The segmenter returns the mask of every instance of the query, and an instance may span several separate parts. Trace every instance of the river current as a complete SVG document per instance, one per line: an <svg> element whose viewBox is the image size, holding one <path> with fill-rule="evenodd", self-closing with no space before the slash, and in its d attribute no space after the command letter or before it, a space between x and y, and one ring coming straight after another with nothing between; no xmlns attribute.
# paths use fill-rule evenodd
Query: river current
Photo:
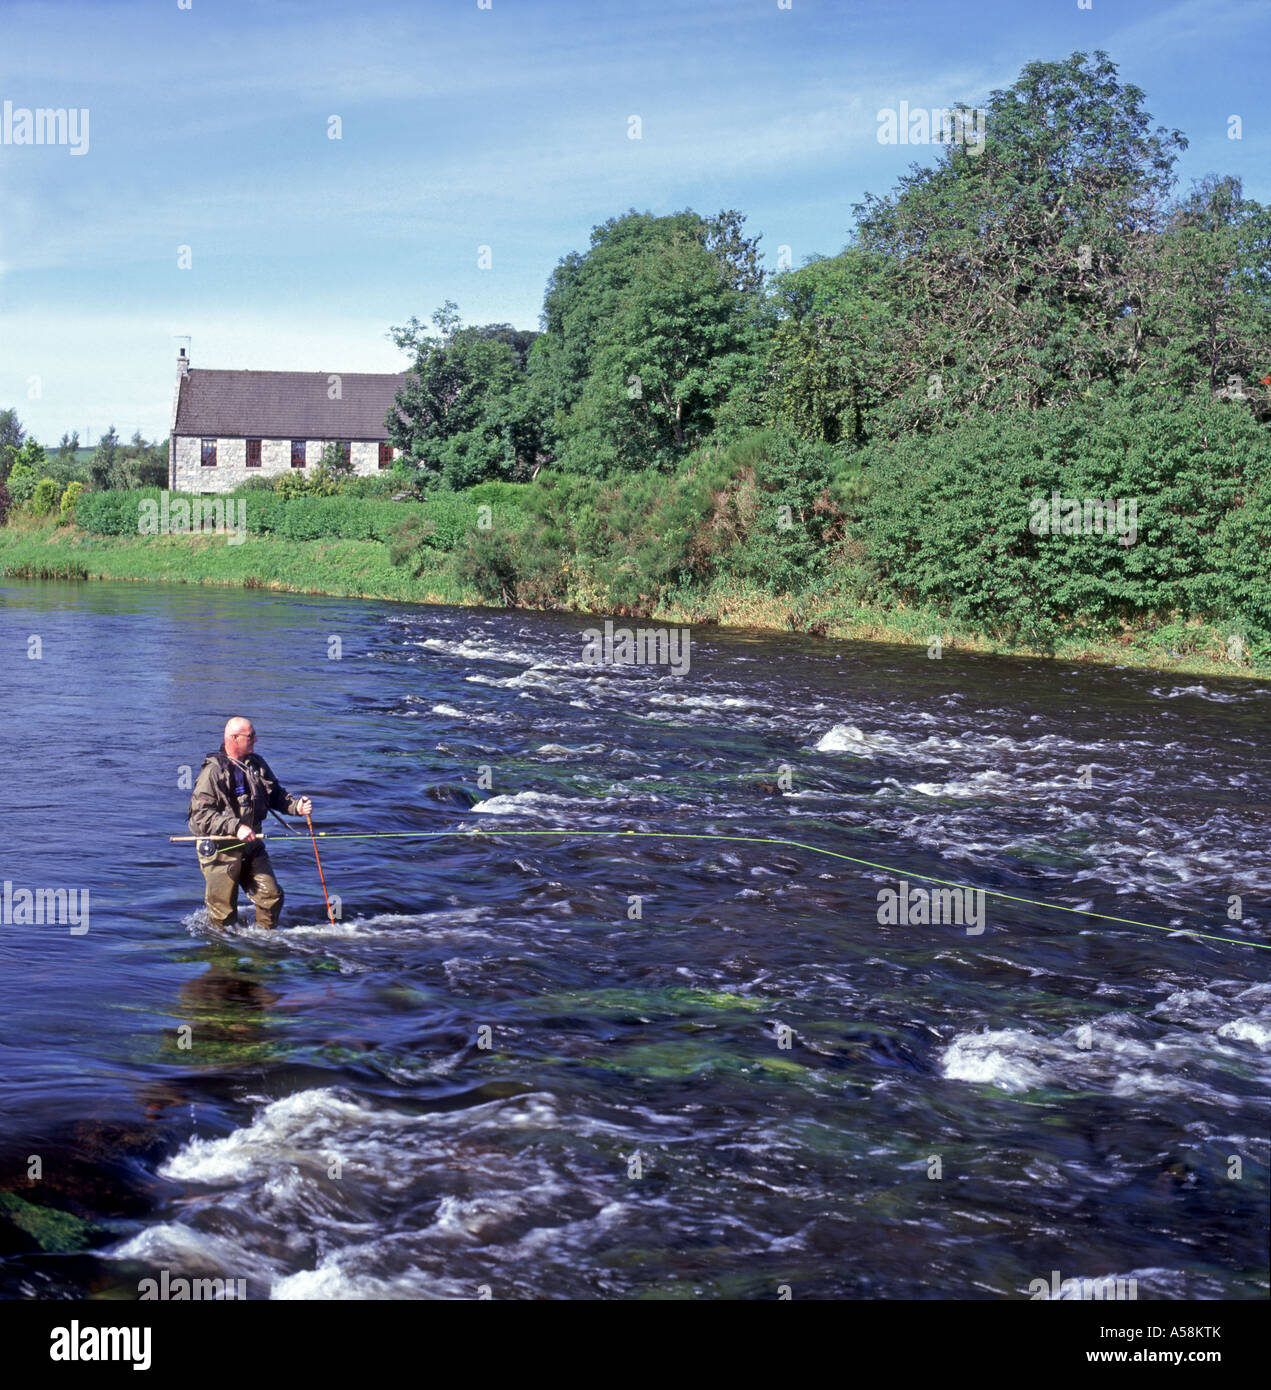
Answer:
<svg viewBox="0 0 1271 1390"><path fill-rule="evenodd" d="M248 1298L780 1298L1026 1298L1038 1278L1135 1279L1139 1298L1266 1298L1271 1034L1269 829L1271 686L709 628L692 630L689 666L589 664L582 617L412 606L199 588L4 582L0 618L9 754L1 787L0 878L10 884L0 950L0 1296L132 1298L148 1278L240 1280ZM280 931L210 927L185 823L191 778L233 714L254 720L259 750L291 793L311 795L336 922L328 922L310 840L264 827L286 898ZM17 920L16 890L89 892L88 930ZM987 890L978 924L909 908L935 880Z"/></svg>

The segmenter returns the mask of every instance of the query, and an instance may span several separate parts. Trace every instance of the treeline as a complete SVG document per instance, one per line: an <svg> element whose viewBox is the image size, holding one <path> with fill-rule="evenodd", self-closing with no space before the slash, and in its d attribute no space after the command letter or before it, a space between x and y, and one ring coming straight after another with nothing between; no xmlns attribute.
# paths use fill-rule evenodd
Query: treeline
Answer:
<svg viewBox="0 0 1271 1390"><path fill-rule="evenodd" d="M1174 165L1185 136L1153 126L1138 88L1120 83L1111 59L1101 53L1027 66L1017 84L988 98L984 148L944 145L933 167L913 169L890 195L865 197L844 251L768 277L740 213L625 214L594 229L589 250L564 256L549 280L538 335L496 325L462 328L453 302L433 316L440 333L427 336L417 319L393 334L417 359L393 425L395 442L427 473L458 487L490 477L526 480L541 466L600 476L622 468L669 470L703 444L729 441L749 429L777 428L848 454L874 441L936 432L979 411L997 414L1067 403L1102 389L1177 402L1195 396L1236 401L1264 422L1271 414L1271 209L1244 197L1237 178L1211 176L1173 202Z"/></svg>
<svg viewBox="0 0 1271 1390"><path fill-rule="evenodd" d="M1210 176L1176 199L1174 167L1185 136L1152 124L1140 89L1120 82L1107 54L1075 54L1065 62L1028 64L1015 85L988 98L983 146L939 145L930 167L913 166L889 195L864 198L843 252L766 276L740 213L625 214L594 229L589 249L564 256L549 278L538 335L515 334L506 324L464 329L448 302L428 337L415 319L396 339L416 352L415 370L389 421L394 440L429 480L456 488L485 479L536 480L533 520L469 537L464 562L489 595L511 602L558 602L582 562L605 576L595 598L640 612L720 566L792 594L837 577L882 599L931 603L951 618L1039 642L1060 631L1179 620L1231 626L1240 651L1271 642L1271 507L1271 210L1244 196L1238 178ZM1135 535L1029 529L1038 497L1133 502Z"/></svg>
<svg viewBox="0 0 1271 1390"><path fill-rule="evenodd" d="M78 432L64 433L53 454L24 429L15 409L0 410L0 524L16 509L40 518L59 512L65 519L73 515L77 497L86 488L132 488L164 484L168 475L168 440L146 442L138 430L127 443L122 442L113 426L102 436L88 461L83 461Z"/></svg>

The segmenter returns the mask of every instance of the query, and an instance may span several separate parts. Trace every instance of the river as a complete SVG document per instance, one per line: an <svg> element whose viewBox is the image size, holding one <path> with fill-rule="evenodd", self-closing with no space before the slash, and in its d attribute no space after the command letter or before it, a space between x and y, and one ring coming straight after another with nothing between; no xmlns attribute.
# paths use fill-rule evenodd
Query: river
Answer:
<svg viewBox="0 0 1271 1390"><path fill-rule="evenodd" d="M688 668L587 663L583 618L185 587L4 581L0 617L8 749L0 876L16 889L88 890L89 930L5 918L0 940L0 1296L136 1298L146 1279L226 1279L252 1298L1026 1298L1038 1278L1133 1278L1139 1298L1266 1298L1271 1017L1268 739L1271 686L699 627ZM269 841L287 899L279 932L210 928L185 823L191 779L234 713L254 720L262 755L292 793L312 795L337 922L328 923L310 841ZM884 911L884 895L933 886L922 875L1009 896L965 897L966 921ZM479 837L335 839L478 829Z"/></svg>

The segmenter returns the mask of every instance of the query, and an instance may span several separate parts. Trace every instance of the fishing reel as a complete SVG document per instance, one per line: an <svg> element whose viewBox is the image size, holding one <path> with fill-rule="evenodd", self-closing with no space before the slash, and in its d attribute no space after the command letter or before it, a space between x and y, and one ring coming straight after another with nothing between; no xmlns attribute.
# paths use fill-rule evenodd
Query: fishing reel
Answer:
<svg viewBox="0 0 1271 1390"><path fill-rule="evenodd" d="M215 841L209 838L199 839L196 846L197 853L201 857L214 857L217 852L217 847Z"/></svg>

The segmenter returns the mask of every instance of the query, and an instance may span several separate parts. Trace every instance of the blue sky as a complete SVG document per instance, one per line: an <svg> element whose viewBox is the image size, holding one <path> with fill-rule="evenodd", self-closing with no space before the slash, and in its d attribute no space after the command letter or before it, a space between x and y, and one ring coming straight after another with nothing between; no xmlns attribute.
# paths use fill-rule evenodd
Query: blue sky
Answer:
<svg viewBox="0 0 1271 1390"><path fill-rule="evenodd" d="M586 247L592 226L626 210L741 209L772 265L785 245L795 261L841 249L862 194L888 191L924 149L877 143L879 108L980 104L1029 62L1106 48L1160 125L1181 128L1192 143L1179 162L1180 191L1206 172L1238 173L1249 196L1271 202L1271 108L1265 92L1271 9L1265 0L1201 0L1177 5L1131 0L1009 0L971 5L882 0L650 0L423 0L417 3L189 0L65 0L37 5L0 0L0 99L19 107L89 108L89 150L79 157L63 147L0 144L0 397L46 445L68 430L167 435L179 333L191 335L194 366L340 371L404 370L387 330L454 298L466 320L536 327L546 279L563 253ZM1229 115L1243 117L1243 139L1228 139ZM628 139L629 116L641 117L642 139ZM342 139L327 138L332 114L342 121ZM180 245L190 247L191 268L177 268ZM478 268L478 247L490 247L491 268Z"/></svg>

